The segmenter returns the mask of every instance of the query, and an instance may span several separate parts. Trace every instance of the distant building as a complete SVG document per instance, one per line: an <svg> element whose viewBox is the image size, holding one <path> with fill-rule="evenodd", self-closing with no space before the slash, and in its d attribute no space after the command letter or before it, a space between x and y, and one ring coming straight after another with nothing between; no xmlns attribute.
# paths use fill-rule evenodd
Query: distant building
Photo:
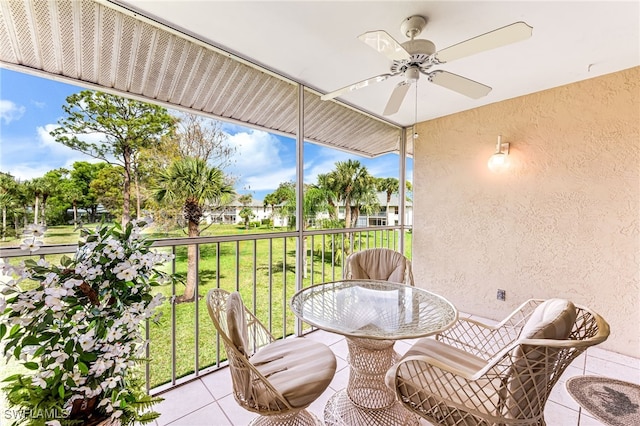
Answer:
<svg viewBox="0 0 640 426"><path fill-rule="evenodd" d="M387 212L387 193L381 192L377 194L380 207L379 211L370 215L359 215L356 227L394 226L400 224L399 211L399 198L398 194L392 194ZM263 201L259 200L253 200L247 207L251 208L254 215L250 222L262 222L263 220L272 219L274 227L286 227L288 223L287 217L282 217L279 213L279 207L264 206ZM239 212L245 207L237 200L227 206L221 211L205 213L204 220L209 224L213 223L230 224L240 224L244 222ZM413 213L412 204L410 200L405 203L405 225L412 226ZM345 217L344 207L339 207L338 218L343 221ZM327 213L318 214L316 221L329 218Z"/></svg>

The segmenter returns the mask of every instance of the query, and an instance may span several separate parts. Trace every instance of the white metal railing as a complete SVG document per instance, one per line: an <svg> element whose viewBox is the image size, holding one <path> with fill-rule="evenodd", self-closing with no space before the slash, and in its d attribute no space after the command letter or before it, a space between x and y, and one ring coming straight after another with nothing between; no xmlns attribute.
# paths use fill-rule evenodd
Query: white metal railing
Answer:
<svg viewBox="0 0 640 426"><path fill-rule="evenodd" d="M342 278L343 261L348 252L377 247L385 247L399 250L401 227L384 227L318 230L304 231L305 249L308 254L302 276L296 271L297 231L238 235L159 239L154 241L153 247L171 252L176 255L168 269L179 277L186 274L186 247L196 245L200 254L196 262L196 275L195 294L203 297L210 288L223 288L241 291L246 304L277 338L296 333L295 319L288 307L289 300L297 288ZM160 308L163 314L160 325L146 324L147 347L146 378L148 392L152 394L160 393L226 365L226 356L209 318L206 306L197 296L191 303L177 303L179 288L175 282L163 290L167 299ZM31 256L45 257L75 253L77 244L43 246ZM28 251L15 247L0 249L0 257L9 264L30 255ZM310 326L305 326L303 333L311 330Z"/></svg>

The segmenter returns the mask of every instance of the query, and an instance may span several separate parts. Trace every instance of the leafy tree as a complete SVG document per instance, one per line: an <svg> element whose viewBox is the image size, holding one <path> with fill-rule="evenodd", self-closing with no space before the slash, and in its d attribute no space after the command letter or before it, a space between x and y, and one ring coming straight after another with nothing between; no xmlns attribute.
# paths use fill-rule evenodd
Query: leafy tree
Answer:
<svg viewBox="0 0 640 426"><path fill-rule="evenodd" d="M7 217L17 215L17 210L19 206L19 187L14 177L8 173L0 172L0 206L2 217L2 240L5 241L7 234Z"/></svg>
<svg viewBox="0 0 640 426"><path fill-rule="evenodd" d="M57 142L113 165L120 165L123 169L122 196L122 223L127 223L130 219L130 191L132 176L135 169L137 154L141 148L147 147L155 143L173 127L175 121L162 107L101 92L86 90L66 97L67 104L62 107L67 116L58 121L59 127L50 132ZM100 142L92 142L80 139L80 135L100 135Z"/></svg>
<svg viewBox="0 0 640 426"><path fill-rule="evenodd" d="M122 213L123 205L122 192L118 189L122 187L122 183L124 179L123 168L119 166L108 165L100 169L90 184L90 195L95 198L96 202L104 207L111 215L117 216Z"/></svg>
<svg viewBox="0 0 640 426"><path fill-rule="evenodd" d="M223 172L219 169L208 165L204 160L188 157L174 162L168 169L161 171L157 178L157 186L154 191L157 202L179 200L183 201L183 216L188 225L188 237L196 237L200 235L200 223L206 206L210 204L222 204L230 202L235 194L233 187L226 182ZM196 245L188 245L187 281L184 294L178 298L178 302L190 301L194 300L196 276L196 261L198 254Z"/></svg>
<svg viewBox="0 0 640 426"><path fill-rule="evenodd" d="M61 183L60 187L61 197L66 202L71 204L73 211L73 221L74 225L79 224L78 212L78 208L79 204L82 200L84 195L82 189L77 182L71 179L67 179Z"/></svg>
<svg viewBox="0 0 640 426"><path fill-rule="evenodd" d="M47 205L50 197L54 197L59 193L61 184L63 179L68 173L67 169L61 168L60 169L56 169L46 172L40 181L40 186L42 202L41 216L42 218L40 222L46 226L47 224ZM57 222L60 220L53 220ZM55 216L61 216L59 214Z"/></svg>
<svg viewBox="0 0 640 426"><path fill-rule="evenodd" d="M99 172L103 169L112 166L103 162L95 163L91 163L83 161L73 162L72 170L70 172L70 178L73 183L74 187L80 188L82 192L82 198L77 202L79 208L86 209L89 215L89 222L95 222L98 205L95 192L91 190L91 184L93 180L97 178Z"/></svg>

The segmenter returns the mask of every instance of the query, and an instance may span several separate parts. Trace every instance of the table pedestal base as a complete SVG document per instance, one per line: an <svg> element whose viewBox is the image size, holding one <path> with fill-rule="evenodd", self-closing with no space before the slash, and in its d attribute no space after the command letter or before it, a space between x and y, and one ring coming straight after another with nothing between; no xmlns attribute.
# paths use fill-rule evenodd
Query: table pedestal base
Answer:
<svg viewBox="0 0 640 426"><path fill-rule="evenodd" d="M419 421L416 415L405 409L402 404L396 401L388 407L380 408L366 408L358 406L352 402L345 389L333 395L327 403L324 412L324 420L326 425L333 426L346 426L363 425L370 426L374 425L379 426L415 426L419 425Z"/></svg>

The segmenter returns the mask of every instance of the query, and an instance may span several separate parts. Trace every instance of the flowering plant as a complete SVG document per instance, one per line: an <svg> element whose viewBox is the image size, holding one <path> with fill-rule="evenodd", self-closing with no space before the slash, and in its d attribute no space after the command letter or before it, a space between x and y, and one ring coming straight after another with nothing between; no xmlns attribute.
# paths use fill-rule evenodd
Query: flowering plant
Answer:
<svg viewBox="0 0 640 426"><path fill-rule="evenodd" d="M34 374L16 374L5 379L8 403L29 411L30 416L17 416L14 424L57 425L92 424L99 419L110 418L111 422L123 424L146 423L157 417L159 413L143 411L162 399L149 397L144 391L137 367L144 354L143 326L146 319L155 319L155 308L163 302L161 294L152 296L152 287L172 277L157 268L173 256L154 252L150 248L152 243L141 238L141 231L147 224L142 221L133 221L124 226L100 226L94 230L82 229L79 247L73 259L63 256L58 267L43 260L27 260L19 266L3 265L3 274L18 277L8 283L0 297L0 340L5 340L4 353L8 359L16 359Z"/></svg>

